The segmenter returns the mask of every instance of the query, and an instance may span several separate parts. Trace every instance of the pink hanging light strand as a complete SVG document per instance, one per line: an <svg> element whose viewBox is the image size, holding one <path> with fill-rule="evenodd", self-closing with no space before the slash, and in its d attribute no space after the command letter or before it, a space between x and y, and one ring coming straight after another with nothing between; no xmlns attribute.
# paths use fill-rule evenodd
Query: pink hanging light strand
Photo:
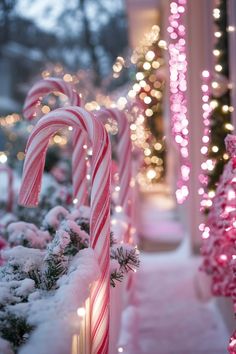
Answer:
<svg viewBox="0 0 236 354"><path fill-rule="evenodd" d="M180 171L177 183L176 198L178 203L181 204L185 201L189 193L188 183L190 171L189 150L189 133L188 126L189 124L187 116L187 101L186 97L187 85L187 80L186 76L187 72L186 45L185 35L184 17L186 8L187 0L175 0L170 3L170 8L169 25L167 29L169 36L169 46L168 44L169 58L170 84L170 102L171 124L172 134L178 147L180 162Z"/></svg>

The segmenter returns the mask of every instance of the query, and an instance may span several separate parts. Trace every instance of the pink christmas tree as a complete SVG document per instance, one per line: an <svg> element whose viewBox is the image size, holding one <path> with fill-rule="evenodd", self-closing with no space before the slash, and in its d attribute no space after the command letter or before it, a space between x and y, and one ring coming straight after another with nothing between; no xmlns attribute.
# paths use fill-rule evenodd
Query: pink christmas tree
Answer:
<svg viewBox="0 0 236 354"><path fill-rule="evenodd" d="M212 277L212 291L214 295L227 296L231 296L234 286L234 280L233 261L236 257L236 249L235 245L236 237L236 136L232 135L227 135L225 142L227 152L230 156L230 159L225 168L218 185L215 196L213 200L213 205L208 216L207 222L203 234L203 242L202 251L203 259L202 270L203 270Z"/></svg>

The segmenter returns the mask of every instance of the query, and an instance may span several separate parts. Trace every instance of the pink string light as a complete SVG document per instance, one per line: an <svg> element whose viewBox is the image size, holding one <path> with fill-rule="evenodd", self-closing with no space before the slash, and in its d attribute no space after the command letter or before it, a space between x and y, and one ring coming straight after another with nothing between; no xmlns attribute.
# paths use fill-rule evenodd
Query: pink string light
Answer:
<svg viewBox="0 0 236 354"><path fill-rule="evenodd" d="M214 168L214 164L212 160L207 157L208 156L210 137L210 118L212 109L210 103L210 84L211 86L210 78L210 74L208 70L204 70L202 73L202 83L201 87L202 95L202 115L203 123L204 129L203 127L202 145L200 150L203 157L203 160L201 166L201 172L199 175L200 189L199 187L198 193L201 197L200 206L200 211L204 211L207 208L211 207L212 203L212 199L215 195L215 191L208 191L208 171L210 171ZM203 231L202 237L206 239L207 233L202 223L199 227L200 231Z"/></svg>
<svg viewBox="0 0 236 354"><path fill-rule="evenodd" d="M179 150L180 158L180 171L177 183L176 198L178 203L181 204L185 201L189 193L188 183L190 171L189 152L188 146L189 142L188 134L189 134L188 126L189 124L187 116L187 98L186 100L187 82L186 76L187 70L186 47L184 19L184 16L187 0L175 0L170 3L170 8L169 25L167 29L170 38L168 47L169 55L170 85L170 105L171 117L172 133Z"/></svg>

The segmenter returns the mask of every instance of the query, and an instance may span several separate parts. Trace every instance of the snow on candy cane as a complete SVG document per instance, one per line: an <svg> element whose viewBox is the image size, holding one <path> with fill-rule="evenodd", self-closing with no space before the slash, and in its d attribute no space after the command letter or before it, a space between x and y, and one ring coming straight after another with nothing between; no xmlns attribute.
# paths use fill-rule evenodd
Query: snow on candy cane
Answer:
<svg viewBox="0 0 236 354"><path fill-rule="evenodd" d="M46 78L48 79L41 80L35 83L28 93L24 103L23 114L26 119L29 120L36 118L37 114L37 110L40 103L45 96L53 92L59 92L63 94L68 97L69 103L72 106L81 106L81 100L79 95L73 85L65 82L64 80L57 78ZM83 148L85 141L84 133L80 130L77 129L73 135L73 144L74 152L72 156L72 172L73 186L76 203L78 206L87 203L87 189L86 176L87 170L85 160L86 154Z"/></svg>
<svg viewBox="0 0 236 354"><path fill-rule="evenodd" d="M13 173L12 169L8 166L4 165L0 165L0 174L5 173L7 176L8 183L7 192L7 198L6 209L9 213L10 212L12 211L13 203L14 194L13 187Z"/></svg>
<svg viewBox="0 0 236 354"><path fill-rule="evenodd" d="M93 153L91 165L91 207L90 228L91 246L97 255L99 264L101 271L101 276L97 282L92 286L90 295L91 313L91 353L95 353L108 354L109 328L109 314L110 274L109 264L110 260L110 184L111 150L108 134L102 124L90 113L78 107L68 107L66 108L60 108L46 115L40 119L32 131L27 144L23 173L22 183L19 196L19 203L26 206L33 206L37 205L41 185L46 153L50 137L60 129L70 125L75 129L81 129L87 133L93 148Z"/></svg>
<svg viewBox="0 0 236 354"><path fill-rule="evenodd" d="M116 109L101 109L100 111L96 112L96 116L103 119L103 121L110 117L114 118L118 123L118 152L119 168L120 188L118 196L118 205L122 207L123 211L131 218L130 193L130 186L132 174L131 165L131 148L130 130L128 121L125 113ZM126 235L126 241L128 241L128 235Z"/></svg>

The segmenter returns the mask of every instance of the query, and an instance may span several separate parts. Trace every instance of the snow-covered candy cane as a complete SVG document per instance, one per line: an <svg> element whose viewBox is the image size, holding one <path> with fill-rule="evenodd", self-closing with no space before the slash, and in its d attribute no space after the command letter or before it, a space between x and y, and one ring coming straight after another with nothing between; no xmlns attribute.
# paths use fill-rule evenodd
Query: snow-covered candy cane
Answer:
<svg viewBox="0 0 236 354"><path fill-rule="evenodd" d="M119 180L120 184L120 188L118 196L118 205L121 206L124 212L129 218L129 224L131 220L131 203L130 196L131 198L130 186L132 174L132 164L131 166L132 151L129 122L128 122L126 114L124 112L117 109L112 108L110 109L101 109L100 111L96 112L96 116L99 118L105 123L109 117L111 117L118 122L118 144L117 146L118 164ZM124 238L124 242L129 242L130 230L130 225Z"/></svg>
<svg viewBox="0 0 236 354"><path fill-rule="evenodd" d="M9 213L10 212L12 211L14 194L13 187L13 173L12 169L8 166L6 165L2 165L1 163L0 168L0 174L6 174L7 178L7 196L6 209Z"/></svg>
<svg viewBox="0 0 236 354"><path fill-rule="evenodd" d="M91 205L90 232L91 246L97 255L101 271L101 275L98 281L92 285L90 297L91 313L91 354L97 353L108 354L109 334L109 315L110 279L110 183L111 149L108 134L103 125L93 115L78 107L66 107L57 109L46 115L38 121L31 133L27 143L22 182L19 197L19 203L26 206L37 206L41 185L46 153L50 137L60 129L71 126L75 129L81 129L86 132L93 148L93 154L91 164Z"/></svg>
<svg viewBox="0 0 236 354"><path fill-rule="evenodd" d="M73 85L64 81L64 80L57 78L46 78L35 83L27 95L25 101L24 105L23 112L24 117L28 120L32 120L36 118L39 111L39 106L43 98L49 94L54 92L58 92L63 94L68 97L68 101L70 106L81 106L81 100L79 95ZM76 201L78 206L87 203L87 183L86 178L87 170L85 160L86 154L83 148L85 144L85 136L83 131L79 129L76 129L73 135L73 147L74 151L72 157L72 176L74 193Z"/></svg>

